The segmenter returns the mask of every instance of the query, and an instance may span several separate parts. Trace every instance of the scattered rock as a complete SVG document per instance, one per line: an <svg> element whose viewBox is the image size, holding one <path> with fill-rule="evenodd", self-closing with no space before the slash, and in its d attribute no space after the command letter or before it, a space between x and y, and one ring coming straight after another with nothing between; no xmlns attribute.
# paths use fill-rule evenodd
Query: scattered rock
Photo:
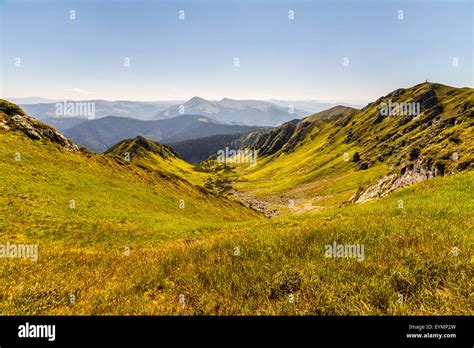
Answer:
<svg viewBox="0 0 474 348"><path fill-rule="evenodd" d="M424 110L431 108L438 104L439 104L439 102L437 98L436 93L432 87L425 92L420 94L413 99L413 102L418 103L420 103L421 109Z"/></svg>
<svg viewBox="0 0 474 348"><path fill-rule="evenodd" d="M79 147L70 140L53 128L27 115L16 114L12 115L5 114L5 116L2 122L6 125L8 129L21 131L30 138L36 140L47 140L59 144L68 151L79 152Z"/></svg>
<svg viewBox="0 0 474 348"><path fill-rule="evenodd" d="M420 149L419 149L415 147L411 149L409 153L409 159L412 161L416 160L419 157L420 153Z"/></svg>
<svg viewBox="0 0 474 348"><path fill-rule="evenodd" d="M358 164L357 169L360 170L365 170L369 168L369 163L368 163L364 161L360 161Z"/></svg>
<svg viewBox="0 0 474 348"><path fill-rule="evenodd" d="M420 160L417 162L403 167L399 174L393 173L385 176L373 184L365 188L361 186L356 193L350 198L350 202L355 203L359 203L379 197L382 197L393 191L425 180L437 176L441 176L445 174L445 168L443 163L438 163L424 162Z"/></svg>

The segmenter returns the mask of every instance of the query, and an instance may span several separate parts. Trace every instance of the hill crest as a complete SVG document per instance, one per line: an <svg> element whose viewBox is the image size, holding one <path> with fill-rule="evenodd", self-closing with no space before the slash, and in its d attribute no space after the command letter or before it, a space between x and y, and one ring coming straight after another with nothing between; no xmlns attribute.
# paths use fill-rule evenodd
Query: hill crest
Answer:
<svg viewBox="0 0 474 348"><path fill-rule="evenodd" d="M26 114L19 106L2 99L0 99L0 127L7 131L18 131L35 140L48 141L59 145L68 151L77 152L79 151L78 146L55 129L45 124Z"/></svg>

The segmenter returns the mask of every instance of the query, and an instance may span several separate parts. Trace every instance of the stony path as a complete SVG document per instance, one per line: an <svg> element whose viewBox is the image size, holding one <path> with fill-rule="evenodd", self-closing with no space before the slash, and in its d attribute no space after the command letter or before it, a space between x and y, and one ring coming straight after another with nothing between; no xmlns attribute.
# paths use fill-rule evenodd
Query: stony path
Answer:
<svg viewBox="0 0 474 348"><path fill-rule="evenodd" d="M248 207L255 210L264 213L268 217L274 217L279 215L277 209L272 209L268 207L268 202L261 200L256 199L255 197L244 192L238 190L234 190L232 194L245 204Z"/></svg>

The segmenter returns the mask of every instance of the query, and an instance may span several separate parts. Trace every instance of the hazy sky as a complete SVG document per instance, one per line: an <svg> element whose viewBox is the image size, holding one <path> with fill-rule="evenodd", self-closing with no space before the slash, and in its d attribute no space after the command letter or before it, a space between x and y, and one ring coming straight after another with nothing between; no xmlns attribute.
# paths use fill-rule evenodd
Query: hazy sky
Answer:
<svg viewBox="0 0 474 348"><path fill-rule="evenodd" d="M325 101L369 102L399 87L407 87L426 80L456 86L473 86L473 0L336 1L204 0L170 1L1 1L2 96L17 97L39 96L56 99L162 100L187 99L196 95L209 99L233 98L238 99L313 99ZM185 20L179 19L179 10L185 10ZM289 19L289 10L294 10L294 19ZM127 56L130 60L130 67L125 66ZM71 19L71 10L75 11L75 19ZM241 66L234 66L237 57ZM345 57L349 65L343 67Z"/></svg>

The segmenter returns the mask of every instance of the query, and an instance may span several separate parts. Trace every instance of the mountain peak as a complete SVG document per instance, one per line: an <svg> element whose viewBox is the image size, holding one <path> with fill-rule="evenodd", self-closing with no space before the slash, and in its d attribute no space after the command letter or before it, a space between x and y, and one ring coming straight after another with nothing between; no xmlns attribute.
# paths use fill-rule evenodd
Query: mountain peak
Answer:
<svg viewBox="0 0 474 348"><path fill-rule="evenodd" d="M194 103L209 102L206 99L196 96L195 96L189 100L188 103Z"/></svg>
<svg viewBox="0 0 474 348"><path fill-rule="evenodd" d="M169 147L158 142L151 140L139 135L134 138L130 139L126 139L121 141L106 151L105 150L105 154L110 154L116 156L124 157L128 153L132 157L145 157L148 153L152 153L157 155L164 159L173 158L179 158L179 156Z"/></svg>
<svg viewBox="0 0 474 348"><path fill-rule="evenodd" d="M167 109L158 113L157 116L168 118L177 116L183 113L197 115L208 116L223 123L232 124L237 124L251 126L277 126L293 118L304 117L307 113L299 109L295 109L293 113L290 113L287 106L282 106L265 101L253 100L238 100L225 97L225 98L216 101L212 100L208 100L195 96L189 100L183 105L174 105Z"/></svg>
<svg viewBox="0 0 474 348"><path fill-rule="evenodd" d="M0 99L0 128L9 131L18 131L23 133L30 138L34 140L40 140L47 141L58 144L69 151L78 152L79 150L78 146L55 129L43 123L28 115L17 105L2 99Z"/></svg>

